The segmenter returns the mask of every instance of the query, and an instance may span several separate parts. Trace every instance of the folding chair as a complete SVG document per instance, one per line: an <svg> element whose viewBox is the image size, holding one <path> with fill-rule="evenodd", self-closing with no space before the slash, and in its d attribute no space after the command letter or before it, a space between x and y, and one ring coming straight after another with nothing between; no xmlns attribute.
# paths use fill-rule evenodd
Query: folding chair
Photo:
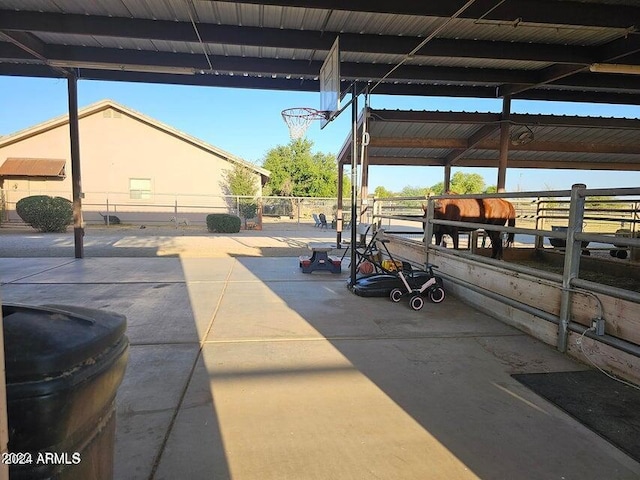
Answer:
<svg viewBox="0 0 640 480"><path fill-rule="evenodd" d="M323 213L322 212L319 216L320 227L321 229L323 228L327 229L328 227L328 226L325 214Z"/></svg>
<svg viewBox="0 0 640 480"><path fill-rule="evenodd" d="M367 246L367 237L373 225L366 223L361 223L357 225L356 238L356 246L355 244L356 252L356 257L358 254L358 249L365 249ZM352 247L351 242L345 239L344 243L348 245L343 254L341 258L341 262L343 260Z"/></svg>

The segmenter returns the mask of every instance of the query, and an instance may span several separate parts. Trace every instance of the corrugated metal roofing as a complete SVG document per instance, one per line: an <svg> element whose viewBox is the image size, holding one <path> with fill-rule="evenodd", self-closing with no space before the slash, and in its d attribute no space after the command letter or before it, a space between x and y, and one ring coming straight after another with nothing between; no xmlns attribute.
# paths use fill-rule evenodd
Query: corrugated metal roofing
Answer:
<svg viewBox="0 0 640 480"><path fill-rule="evenodd" d="M376 165L387 164L443 165L453 160L457 166L474 166L497 167L500 149L500 115L495 113L380 110L371 110L369 117L370 144L368 150L369 162ZM565 168L581 169L586 168L627 170L640 170L640 119L540 115L513 114L510 119L508 159L512 166L520 168ZM350 137L346 138L339 159L341 163L350 163ZM515 140L524 132L531 135L530 141L521 144Z"/></svg>
<svg viewBox="0 0 640 480"><path fill-rule="evenodd" d="M318 83L280 82L284 77L315 79L334 37L341 35L342 62L350 64L343 73L342 91L355 79L379 81L387 71L373 67L405 63L412 73L379 87L378 93L425 95L448 95L490 98L503 97L640 104L640 84L629 75L612 76L588 71L590 63L625 62L640 66L636 53L640 4L633 0L558 1L562 8L536 11L529 2L476 2L454 19L455 11L462 3L397 1L386 4L376 1L354 4L323 0L291 7L291 2L247 3L230 1L156 0L0 0L0 29L5 33L0 42L0 74L60 77L65 73L58 68L70 67L79 78L233 86L287 90L319 90ZM202 70L203 45L195 40L197 28L209 55L245 59L233 72L251 73L245 80L171 75L186 67L194 72ZM293 60L312 61L314 72L301 72ZM409 53L425 40L427 46L421 51ZM253 66L252 59L272 59ZM152 54L141 63L140 52ZM278 80L256 82L252 77Z"/></svg>
<svg viewBox="0 0 640 480"><path fill-rule="evenodd" d="M65 177L65 166L66 160L62 159L21 158L7 158L4 163L0 166L0 176L9 177Z"/></svg>
<svg viewBox="0 0 640 480"><path fill-rule="evenodd" d="M548 44L575 45L595 45L612 40L627 32L622 29L613 29L598 27L589 27L583 28L567 25L557 25L551 26L539 24L530 24L519 22L511 22L484 20L456 19L450 23L442 36L446 38L453 35L457 38L498 41Z"/></svg>

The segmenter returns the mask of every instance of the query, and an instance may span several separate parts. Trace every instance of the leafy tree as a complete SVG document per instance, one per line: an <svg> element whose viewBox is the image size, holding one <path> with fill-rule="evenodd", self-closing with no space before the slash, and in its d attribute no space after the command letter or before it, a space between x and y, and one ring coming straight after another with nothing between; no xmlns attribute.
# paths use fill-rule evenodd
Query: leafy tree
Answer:
<svg viewBox="0 0 640 480"><path fill-rule="evenodd" d="M424 196L428 195L431 189L427 187L405 186L399 193L398 195L403 197L408 196Z"/></svg>
<svg viewBox="0 0 640 480"><path fill-rule="evenodd" d="M387 198L395 196L395 194L389 190L382 186L379 186L375 188L374 192L374 196L377 198Z"/></svg>
<svg viewBox="0 0 640 480"><path fill-rule="evenodd" d="M461 172L455 172L452 177L451 182L451 191L460 194L465 194L480 193L484 191L485 187L484 179L481 175L476 173L468 174Z"/></svg>
<svg viewBox="0 0 640 480"><path fill-rule="evenodd" d="M271 172L268 188L268 194L280 196L321 197L333 197L337 195L337 163L334 155L321 153L311 154L312 141L305 139L297 139L284 146L280 145L268 151L262 166ZM345 181L345 191L349 185Z"/></svg>
<svg viewBox="0 0 640 480"><path fill-rule="evenodd" d="M231 195L238 196L253 197L257 194L259 187L255 172L243 165L239 164L235 164L231 170L227 170L223 175L226 184L226 188ZM252 198L240 198L238 202L239 214L244 218L246 227L247 219L254 218L257 212L257 202Z"/></svg>
<svg viewBox="0 0 640 480"><path fill-rule="evenodd" d="M444 190L444 182L439 182L430 187L431 192L435 195L442 195L445 193Z"/></svg>
<svg viewBox="0 0 640 480"><path fill-rule="evenodd" d="M467 174L459 171L454 173L451 179L449 191L458 194L465 194L482 193L486 190L484 178L478 173ZM437 195L442 195L444 192L444 182L439 182L431 187L430 190Z"/></svg>
<svg viewBox="0 0 640 480"><path fill-rule="evenodd" d="M495 185L490 185L492 186L488 186L485 190L484 193L487 194L497 193L497 186Z"/></svg>

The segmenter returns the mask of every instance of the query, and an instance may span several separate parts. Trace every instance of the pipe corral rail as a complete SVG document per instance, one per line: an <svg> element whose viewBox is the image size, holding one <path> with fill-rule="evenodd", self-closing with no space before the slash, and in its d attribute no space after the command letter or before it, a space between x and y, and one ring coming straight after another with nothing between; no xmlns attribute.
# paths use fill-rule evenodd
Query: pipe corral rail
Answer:
<svg viewBox="0 0 640 480"><path fill-rule="evenodd" d="M439 272L466 301L470 296L478 300L471 303L496 316L494 309L486 307L482 299L488 299L502 305L507 313L497 316L514 318L521 314L527 319L507 319L509 323L549 343L555 344L559 350L592 360L582 349L578 350L568 343L571 332L591 341L603 367L637 383L639 379L640 351L640 311L640 293L579 278L582 253L588 253L584 245L591 242L604 245L593 250L630 248L632 262L640 268L640 188L587 189L585 185L577 184L570 190L498 193L488 194L374 198L368 221L383 226L392 246L399 253L412 251L413 258L404 257L415 264L441 263ZM534 252L551 251L543 247L544 238L559 239L565 248L552 250L564 253L562 275L508 262L492 259L460 250L447 249L432 243L434 225L458 226L467 229L487 229L486 224L434 219L434 203L441 198L501 198L515 200L518 223L531 224L532 228L491 225L491 230L535 237ZM557 297L557 302L532 300L530 296L491 289L503 282L513 282L527 281L527 289L540 290L538 298ZM618 354L631 356L636 369L620 366L629 359L612 359ZM471 267L478 276L492 280L476 282L465 277ZM556 330L552 335L547 327L534 326L539 318ZM563 228L556 230L546 228L559 224ZM597 231L585 231L585 221L590 228ZM604 351L605 345L616 351Z"/></svg>

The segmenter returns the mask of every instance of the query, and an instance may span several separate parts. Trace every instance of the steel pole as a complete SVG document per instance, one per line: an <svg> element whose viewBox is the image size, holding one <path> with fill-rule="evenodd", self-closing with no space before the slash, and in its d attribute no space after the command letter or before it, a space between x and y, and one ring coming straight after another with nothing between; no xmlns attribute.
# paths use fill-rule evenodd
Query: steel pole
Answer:
<svg viewBox="0 0 640 480"><path fill-rule="evenodd" d="M510 126L509 122L511 102L511 98L507 96L503 98L503 104L500 133L500 142L499 163L497 183L497 193L505 192L506 178L506 173L508 161Z"/></svg>
<svg viewBox="0 0 640 480"><path fill-rule="evenodd" d="M568 337L568 330L571 314L571 302L572 298L571 287L572 280L578 277L579 273L581 249L581 241L576 238L576 233L581 232L582 228L585 201L585 197L583 192L586 188L586 184L573 184L571 192L571 199L565 251L560 311L560 319L557 343L558 350L566 353Z"/></svg>
<svg viewBox="0 0 640 480"><path fill-rule="evenodd" d="M77 78L72 73L67 77L68 85L68 98L70 139L72 182L73 211L74 233L75 258L84 258L84 253L83 238L84 234L81 197L82 199L81 174L80 163L78 114L77 93Z"/></svg>
<svg viewBox="0 0 640 480"><path fill-rule="evenodd" d="M351 165L351 241L350 264L350 284L354 286L356 279L356 237L358 221L357 196L357 177L356 173L357 165L358 148L357 141L357 92L355 82L352 86L352 100L351 104L352 116L352 142Z"/></svg>
<svg viewBox="0 0 640 480"><path fill-rule="evenodd" d="M344 166L342 163L338 163L338 182L337 199L336 222L336 245L339 250L342 242L343 220L343 194L344 184L343 180L344 170Z"/></svg>

